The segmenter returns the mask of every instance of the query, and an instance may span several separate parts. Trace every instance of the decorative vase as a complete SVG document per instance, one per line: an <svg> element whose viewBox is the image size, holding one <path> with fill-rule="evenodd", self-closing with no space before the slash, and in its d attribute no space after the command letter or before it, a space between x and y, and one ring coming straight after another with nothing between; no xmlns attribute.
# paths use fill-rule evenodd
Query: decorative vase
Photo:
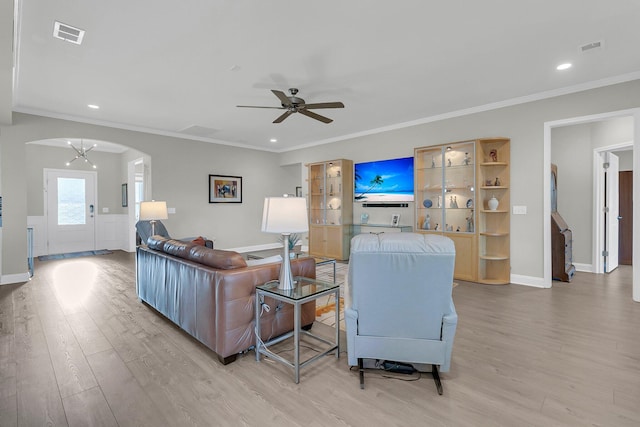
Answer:
<svg viewBox="0 0 640 427"><path fill-rule="evenodd" d="M493 197L488 201L488 206L490 210L495 211L498 207L499 203L495 196L491 196Z"/></svg>
<svg viewBox="0 0 640 427"><path fill-rule="evenodd" d="M431 208L432 206L432 201L429 199L425 199L423 202L423 206L426 208Z"/></svg>

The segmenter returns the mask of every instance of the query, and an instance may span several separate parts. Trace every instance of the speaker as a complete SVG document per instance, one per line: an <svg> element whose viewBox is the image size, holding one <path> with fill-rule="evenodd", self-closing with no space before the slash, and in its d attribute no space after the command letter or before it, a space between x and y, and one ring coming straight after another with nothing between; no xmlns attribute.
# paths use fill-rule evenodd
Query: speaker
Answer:
<svg viewBox="0 0 640 427"><path fill-rule="evenodd" d="M408 203L363 203L362 207L368 207L397 208L408 207Z"/></svg>

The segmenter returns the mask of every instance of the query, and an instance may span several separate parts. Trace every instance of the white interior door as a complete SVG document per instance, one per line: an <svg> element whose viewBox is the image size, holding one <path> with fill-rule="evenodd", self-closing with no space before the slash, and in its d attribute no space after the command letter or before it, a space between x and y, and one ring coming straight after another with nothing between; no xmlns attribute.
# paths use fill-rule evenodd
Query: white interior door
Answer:
<svg viewBox="0 0 640 427"><path fill-rule="evenodd" d="M95 233L96 197L97 190L96 188L97 176L95 172L56 170L47 169L45 173L45 189L47 224L47 245L49 254L53 254L95 250L96 232Z"/></svg>
<svg viewBox="0 0 640 427"><path fill-rule="evenodd" d="M607 153L607 158L608 166L606 169L606 193L605 222L606 226L605 230L605 250L607 255L605 257L605 273L611 272L618 267L619 215L619 157L612 153Z"/></svg>

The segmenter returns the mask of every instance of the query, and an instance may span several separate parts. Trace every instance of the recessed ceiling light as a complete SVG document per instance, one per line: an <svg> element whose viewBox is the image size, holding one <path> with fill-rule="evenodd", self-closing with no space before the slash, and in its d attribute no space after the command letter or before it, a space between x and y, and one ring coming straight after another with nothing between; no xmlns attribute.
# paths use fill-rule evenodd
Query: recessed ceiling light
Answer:
<svg viewBox="0 0 640 427"><path fill-rule="evenodd" d="M560 71L565 70L566 70L572 67L572 64L570 63L562 63L555 68Z"/></svg>
<svg viewBox="0 0 640 427"><path fill-rule="evenodd" d="M270 141L272 143L276 143L278 140L275 138L271 138Z"/></svg>
<svg viewBox="0 0 640 427"><path fill-rule="evenodd" d="M92 109L99 109L100 107L98 105L92 104L88 104L87 106Z"/></svg>

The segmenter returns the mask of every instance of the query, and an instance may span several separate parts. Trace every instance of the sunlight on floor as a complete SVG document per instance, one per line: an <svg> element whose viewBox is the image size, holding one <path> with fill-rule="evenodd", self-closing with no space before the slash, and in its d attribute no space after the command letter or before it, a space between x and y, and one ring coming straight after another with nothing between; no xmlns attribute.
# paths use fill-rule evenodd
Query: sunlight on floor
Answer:
<svg viewBox="0 0 640 427"><path fill-rule="evenodd" d="M75 308L82 305L90 295L95 285L97 274L97 269L93 263L86 261L74 261L57 266L53 273L53 287L57 298L60 304L65 308Z"/></svg>

